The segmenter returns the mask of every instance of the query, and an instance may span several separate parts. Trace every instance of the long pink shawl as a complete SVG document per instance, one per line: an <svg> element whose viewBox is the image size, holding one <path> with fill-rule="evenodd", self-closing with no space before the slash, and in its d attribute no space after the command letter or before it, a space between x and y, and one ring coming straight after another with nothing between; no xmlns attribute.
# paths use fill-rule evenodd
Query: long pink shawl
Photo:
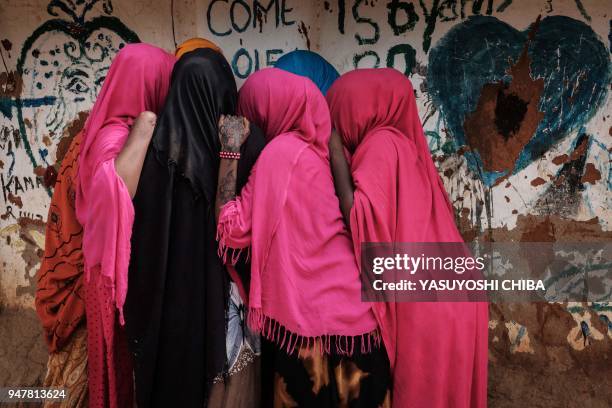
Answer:
<svg viewBox="0 0 612 408"><path fill-rule="evenodd" d="M345 354L353 353L355 336L364 335L363 351L370 340L369 333L377 327L369 305L361 302L359 277L350 237L343 223L328 161L328 142L331 128L328 108L324 97L310 80L272 67L251 75L241 89L239 96L239 112L262 129L269 142L259 157L240 196L223 207L220 217L218 230L221 247L240 248L251 246L252 261L249 300L249 325L290 352L306 342L321 338L324 350L329 352L334 342L336 351Z"/></svg>
<svg viewBox="0 0 612 408"><path fill-rule="evenodd" d="M433 162L422 130L412 86L407 78L393 69L362 69L345 74L333 84L327 95L334 126L342 137L345 145L353 154L351 168L356 188L351 216L351 227L356 255L360 260L361 242L463 242L454 222L452 207ZM488 311L486 303L374 303L374 309L393 370L393 406L404 408L486 407Z"/></svg>
<svg viewBox="0 0 612 408"><path fill-rule="evenodd" d="M79 160L79 170L77 182L76 207L77 218L84 228L83 245L87 291L87 313L89 344L90 399L92 406L116 404L115 388L121 386L116 384L115 369L118 351L114 350L116 314L118 308L120 324L124 324L122 311L127 291L127 279L130 251L130 242L134 213L131 199L125 184L115 171L114 161L123 147L135 118L145 110L159 112L167 93L175 57L156 47L145 44L126 45L114 59L85 126Z"/></svg>

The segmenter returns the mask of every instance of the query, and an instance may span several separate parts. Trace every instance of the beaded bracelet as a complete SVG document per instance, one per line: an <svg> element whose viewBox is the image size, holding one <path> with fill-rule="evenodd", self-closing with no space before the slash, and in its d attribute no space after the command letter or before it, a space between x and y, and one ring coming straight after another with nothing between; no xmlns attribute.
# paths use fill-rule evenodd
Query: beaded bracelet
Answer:
<svg viewBox="0 0 612 408"><path fill-rule="evenodd" d="M238 160L240 159L240 152L234 152L222 151L218 154L221 159L225 159Z"/></svg>

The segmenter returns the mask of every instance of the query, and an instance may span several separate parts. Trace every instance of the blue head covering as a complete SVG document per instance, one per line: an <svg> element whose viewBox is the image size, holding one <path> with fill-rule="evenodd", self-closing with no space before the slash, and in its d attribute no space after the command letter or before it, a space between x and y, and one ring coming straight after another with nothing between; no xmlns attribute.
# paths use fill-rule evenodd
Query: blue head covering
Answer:
<svg viewBox="0 0 612 408"><path fill-rule="evenodd" d="M303 50L294 50L284 55L276 62L275 67L310 79L314 82L324 95L332 84L340 75L333 66L321 56L315 52Z"/></svg>

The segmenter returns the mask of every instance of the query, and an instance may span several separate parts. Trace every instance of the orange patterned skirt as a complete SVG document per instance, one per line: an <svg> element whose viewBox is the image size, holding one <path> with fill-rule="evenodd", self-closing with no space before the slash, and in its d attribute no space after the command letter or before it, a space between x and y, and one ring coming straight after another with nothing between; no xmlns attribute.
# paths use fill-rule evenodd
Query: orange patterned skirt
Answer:
<svg viewBox="0 0 612 408"><path fill-rule="evenodd" d="M321 353L321 344L301 347L289 356L284 349L279 349L277 344L262 339L262 357L263 407L340 407L363 408L391 407L391 379L389 361L383 344L367 353L361 353L359 345L355 348L355 353L350 356L340 355L333 352L326 354Z"/></svg>
<svg viewBox="0 0 612 408"><path fill-rule="evenodd" d="M70 340L61 350L50 354L47 366L47 373L42 387L57 387L66 389L66 398L60 402L47 402L42 406L46 408L57 407L84 408L88 406L87 358L87 331L85 325L81 325L72 335Z"/></svg>

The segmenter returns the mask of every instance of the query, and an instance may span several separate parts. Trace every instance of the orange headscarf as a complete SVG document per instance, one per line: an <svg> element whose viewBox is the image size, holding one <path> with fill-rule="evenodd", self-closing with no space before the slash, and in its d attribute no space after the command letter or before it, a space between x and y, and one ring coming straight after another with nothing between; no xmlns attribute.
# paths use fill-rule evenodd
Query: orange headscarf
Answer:
<svg viewBox="0 0 612 408"><path fill-rule="evenodd" d="M178 46L175 52L175 56L179 59L183 55L188 52L192 51L196 49L204 48L208 48L220 53L223 54L221 48L213 42L203 38L195 37L185 41Z"/></svg>

